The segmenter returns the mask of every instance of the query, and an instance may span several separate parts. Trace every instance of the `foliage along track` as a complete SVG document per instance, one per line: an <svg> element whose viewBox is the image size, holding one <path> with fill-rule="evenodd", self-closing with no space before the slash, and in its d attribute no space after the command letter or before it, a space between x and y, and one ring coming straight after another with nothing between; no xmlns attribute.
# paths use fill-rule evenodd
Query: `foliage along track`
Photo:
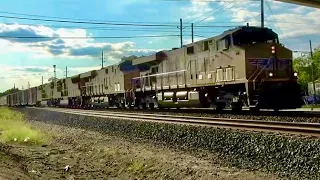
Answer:
<svg viewBox="0 0 320 180"><path fill-rule="evenodd" d="M284 177L297 178L320 179L320 139L304 137L290 136L281 136L273 134L263 133L254 133L245 131L214 128L213 127L195 126L168 124L164 123L145 122L125 120L118 120L95 117L90 117L36 109L17 109L27 115L29 119L62 125L90 129L125 137L134 140L138 138L148 139L153 141L167 144L168 146L177 147L188 150L201 149L210 151L219 155L227 164L242 168L272 172L275 172Z"/></svg>

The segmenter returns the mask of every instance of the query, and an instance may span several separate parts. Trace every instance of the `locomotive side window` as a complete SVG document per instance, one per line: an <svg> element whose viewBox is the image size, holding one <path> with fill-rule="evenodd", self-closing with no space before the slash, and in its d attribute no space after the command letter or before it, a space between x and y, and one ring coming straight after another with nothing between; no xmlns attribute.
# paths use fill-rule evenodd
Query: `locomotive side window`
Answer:
<svg viewBox="0 0 320 180"><path fill-rule="evenodd" d="M190 46L192 47L187 47L187 54L194 54L194 46Z"/></svg>
<svg viewBox="0 0 320 180"><path fill-rule="evenodd" d="M261 29L254 31L250 31L242 30L244 31L239 31L233 34L233 41L234 45L248 45L258 43L278 43L278 38L277 34L272 31L265 29Z"/></svg>
<svg viewBox="0 0 320 180"><path fill-rule="evenodd" d="M203 44L203 51L205 51L209 50L209 41L204 41Z"/></svg>
<svg viewBox="0 0 320 180"><path fill-rule="evenodd" d="M225 50L229 48L230 43L230 39L229 36L226 37L217 41L217 45L216 48L217 46L217 51Z"/></svg>
<svg viewBox="0 0 320 180"><path fill-rule="evenodd" d="M154 74L158 73L158 67L153 67L151 71L152 74Z"/></svg>

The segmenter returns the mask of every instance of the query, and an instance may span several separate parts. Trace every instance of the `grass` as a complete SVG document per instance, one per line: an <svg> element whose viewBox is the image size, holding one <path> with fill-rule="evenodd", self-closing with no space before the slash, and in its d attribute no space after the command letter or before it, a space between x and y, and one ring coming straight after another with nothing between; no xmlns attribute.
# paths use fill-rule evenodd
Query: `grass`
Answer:
<svg viewBox="0 0 320 180"><path fill-rule="evenodd" d="M11 110L8 108L4 107L0 107L0 141L5 142L12 142L28 144L42 144L47 143L48 139L43 132L33 129L30 124L28 124L24 117L21 113Z"/></svg>
<svg viewBox="0 0 320 180"><path fill-rule="evenodd" d="M302 108L320 108L320 104L310 104L308 105L303 105Z"/></svg>
<svg viewBox="0 0 320 180"><path fill-rule="evenodd" d="M138 161L134 161L128 168L129 171L135 172L139 172L143 170L144 168L144 164L140 161L136 160Z"/></svg>

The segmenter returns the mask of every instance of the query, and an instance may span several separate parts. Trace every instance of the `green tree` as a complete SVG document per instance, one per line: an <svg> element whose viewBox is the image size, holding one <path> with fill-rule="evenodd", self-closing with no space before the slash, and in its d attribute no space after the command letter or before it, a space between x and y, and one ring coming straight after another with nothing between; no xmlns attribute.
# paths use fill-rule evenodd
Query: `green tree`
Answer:
<svg viewBox="0 0 320 180"><path fill-rule="evenodd" d="M50 77L48 80L48 82L52 82L60 80L59 79L54 77Z"/></svg>
<svg viewBox="0 0 320 180"><path fill-rule="evenodd" d="M299 57L294 59L293 63L294 69L298 74L298 82L301 86L304 91L307 91L308 89L308 83L314 81L312 80L316 80L320 79L320 49L315 49L313 56L313 58L312 59L310 53L303 54L303 55ZM312 76L313 74L313 78Z"/></svg>
<svg viewBox="0 0 320 180"><path fill-rule="evenodd" d="M1 93L0 92L0 97L14 93L19 91L19 89L17 88L13 88L11 89L10 89Z"/></svg>
<svg viewBox="0 0 320 180"><path fill-rule="evenodd" d="M123 56L121 59L120 63L122 63L126 61L131 61L140 57L133 55L130 56Z"/></svg>

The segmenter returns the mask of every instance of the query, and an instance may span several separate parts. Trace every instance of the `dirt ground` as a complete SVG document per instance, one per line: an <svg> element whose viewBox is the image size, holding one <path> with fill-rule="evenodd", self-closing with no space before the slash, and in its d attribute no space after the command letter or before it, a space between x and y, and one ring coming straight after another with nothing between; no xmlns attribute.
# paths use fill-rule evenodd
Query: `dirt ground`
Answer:
<svg viewBox="0 0 320 180"><path fill-rule="evenodd" d="M52 140L48 145L42 146L31 146L12 144L6 145L0 144L0 180L19 179L23 180L32 179L87 179L123 179L127 180L132 179L236 179L277 179L276 175L259 172L248 171L235 168L225 167L219 164L219 160L212 155L205 153L193 153L168 148L141 140L134 142L121 138L92 131L36 122L32 122L33 126L53 136Z"/></svg>

